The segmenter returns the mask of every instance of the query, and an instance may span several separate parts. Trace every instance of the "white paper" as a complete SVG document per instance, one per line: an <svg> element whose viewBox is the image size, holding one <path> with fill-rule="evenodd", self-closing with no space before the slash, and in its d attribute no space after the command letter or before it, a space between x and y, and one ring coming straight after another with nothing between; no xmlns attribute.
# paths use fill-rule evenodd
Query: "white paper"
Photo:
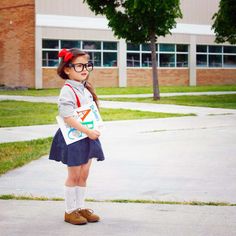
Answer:
<svg viewBox="0 0 236 236"><path fill-rule="evenodd" d="M95 102L90 103L76 109L74 113L73 117L78 121L84 126L85 126L89 129L94 130L99 130L103 126L103 122L98 109ZM58 116L56 118L59 126L61 130L66 143L68 145L75 142L85 138L88 136L65 123L62 117Z"/></svg>

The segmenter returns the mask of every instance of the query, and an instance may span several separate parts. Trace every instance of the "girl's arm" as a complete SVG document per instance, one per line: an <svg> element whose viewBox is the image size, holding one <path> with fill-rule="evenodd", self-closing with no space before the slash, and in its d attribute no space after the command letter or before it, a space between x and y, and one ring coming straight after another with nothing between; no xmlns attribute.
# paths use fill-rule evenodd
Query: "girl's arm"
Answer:
<svg viewBox="0 0 236 236"><path fill-rule="evenodd" d="M82 125L75 119L71 116L67 117L64 117L64 121L69 125L72 127L73 127L78 130L78 131L86 134L90 139L94 140L96 139L100 136L100 132L96 130L92 130L88 129Z"/></svg>

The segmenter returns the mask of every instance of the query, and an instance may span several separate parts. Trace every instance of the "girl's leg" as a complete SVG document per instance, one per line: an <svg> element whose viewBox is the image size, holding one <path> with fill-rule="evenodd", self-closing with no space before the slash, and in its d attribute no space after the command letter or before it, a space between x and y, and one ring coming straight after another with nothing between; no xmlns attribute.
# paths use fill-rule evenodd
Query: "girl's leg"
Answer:
<svg viewBox="0 0 236 236"><path fill-rule="evenodd" d="M88 163L87 163L83 165L81 165L81 171L80 169L79 179L77 179L77 184L76 184L77 186L86 187L86 183L89 173L90 167L92 163L92 159L89 159Z"/></svg>
<svg viewBox="0 0 236 236"><path fill-rule="evenodd" d="M76 166L72 167L68 167L68 176L65 183L65 199L66 213L68 213L69 214L77 209L76 198L76 184L78 181L81 170L81 166Z"/></svg>
<svg viewBox="0 0 236 236"><path fill-rule="evenodd" d="M92 159L90 159L87 164L81 165L81 167L80 174L78 179L77 180L76 186L77 202L77 208L84 208L85 202L86 186L86 182L89 174L89 170L92 162Z"/></svg>
<svg viewBox="0 0 236 236"><path fill-rule="evenodd" d="M93 211L90 209L86 209L84 208L85 202L86 184L87 179L89 174L90 167L92 162L92 159L90 159L88 163L84 165L81 166L80 174L79 179L77 183L77 208L80 209L79 212L83 217L87 219L88 222L96 222L100 220L100 217L97 215L93 214Z"/></svg>

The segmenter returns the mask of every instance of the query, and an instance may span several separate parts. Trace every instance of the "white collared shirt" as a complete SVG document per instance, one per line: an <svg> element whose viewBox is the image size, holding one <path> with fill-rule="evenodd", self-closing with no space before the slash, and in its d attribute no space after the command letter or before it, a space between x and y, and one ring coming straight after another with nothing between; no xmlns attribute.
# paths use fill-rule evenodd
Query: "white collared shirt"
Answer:
<svg viewBox="0 0 236 236"><path fill-rule="evenodd" d="M73 115L74 111L78 106L77 105L76 97L72 89L68 86L63 86L60 92L60 94L58 100L59 115L62 117L68 117ZM65 83L69 84L72 86L78 97L81 105L82 106L89 103L93 101L93 99L92 95L87 88L85 88L83 83L76 81L67 79Z"/></svg>

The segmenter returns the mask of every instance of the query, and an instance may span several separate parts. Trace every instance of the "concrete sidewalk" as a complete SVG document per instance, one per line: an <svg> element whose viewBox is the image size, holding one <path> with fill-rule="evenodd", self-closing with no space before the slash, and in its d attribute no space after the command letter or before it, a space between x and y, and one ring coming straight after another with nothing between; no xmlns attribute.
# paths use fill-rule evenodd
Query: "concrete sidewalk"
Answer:
<svg viewBox="0 0 236 236"><path fill-rule="evenodd" d="M0 228L1 236L40 236L44 235L51 236L72 236L76 235L95 236L164 236L232 236L236 236L236 207L193 206L173 205L141 204L103 203L86 203L87 207L94 209L96 213L101 216L101 221L97 223L91 223L81 226L71 225L63 221L64 207L64 202L23 201L9 200L0 200Z"/></svg>
<svg viewBox="0 0 236 236"><path fill-rule="evenodd" d="M235 157L236 149L235 143L236 137L236 116L230 115L226 116L220 116L186 117L143 120L110 122L106 123L101 138L106 158L104 162L93 162L88 183L88 190L87 197L100 200L113 199L139 199L179 201L215 201L235 203L236 189L235 181L236 177L236 161ZM9 172L0 177L0 194L9 194L54 197L63 197L63 186L66 175L66 167L62 164L48 160L46 156L27 165ZM44 130L49 130L47 126Z"/></svg>
<svg viewBox="0 0 236 236"><path fill-rule="evenodd" d="M160 97L164 97L181 96L192 96L209 95L221 95L232 94L236 94L236 91L213 91L211 92L185 92L167 93L160 93ZM99 98L134 98L140 98L149 97L153 97L153 94L122 94L117 95L100 95Z"/></svg>

